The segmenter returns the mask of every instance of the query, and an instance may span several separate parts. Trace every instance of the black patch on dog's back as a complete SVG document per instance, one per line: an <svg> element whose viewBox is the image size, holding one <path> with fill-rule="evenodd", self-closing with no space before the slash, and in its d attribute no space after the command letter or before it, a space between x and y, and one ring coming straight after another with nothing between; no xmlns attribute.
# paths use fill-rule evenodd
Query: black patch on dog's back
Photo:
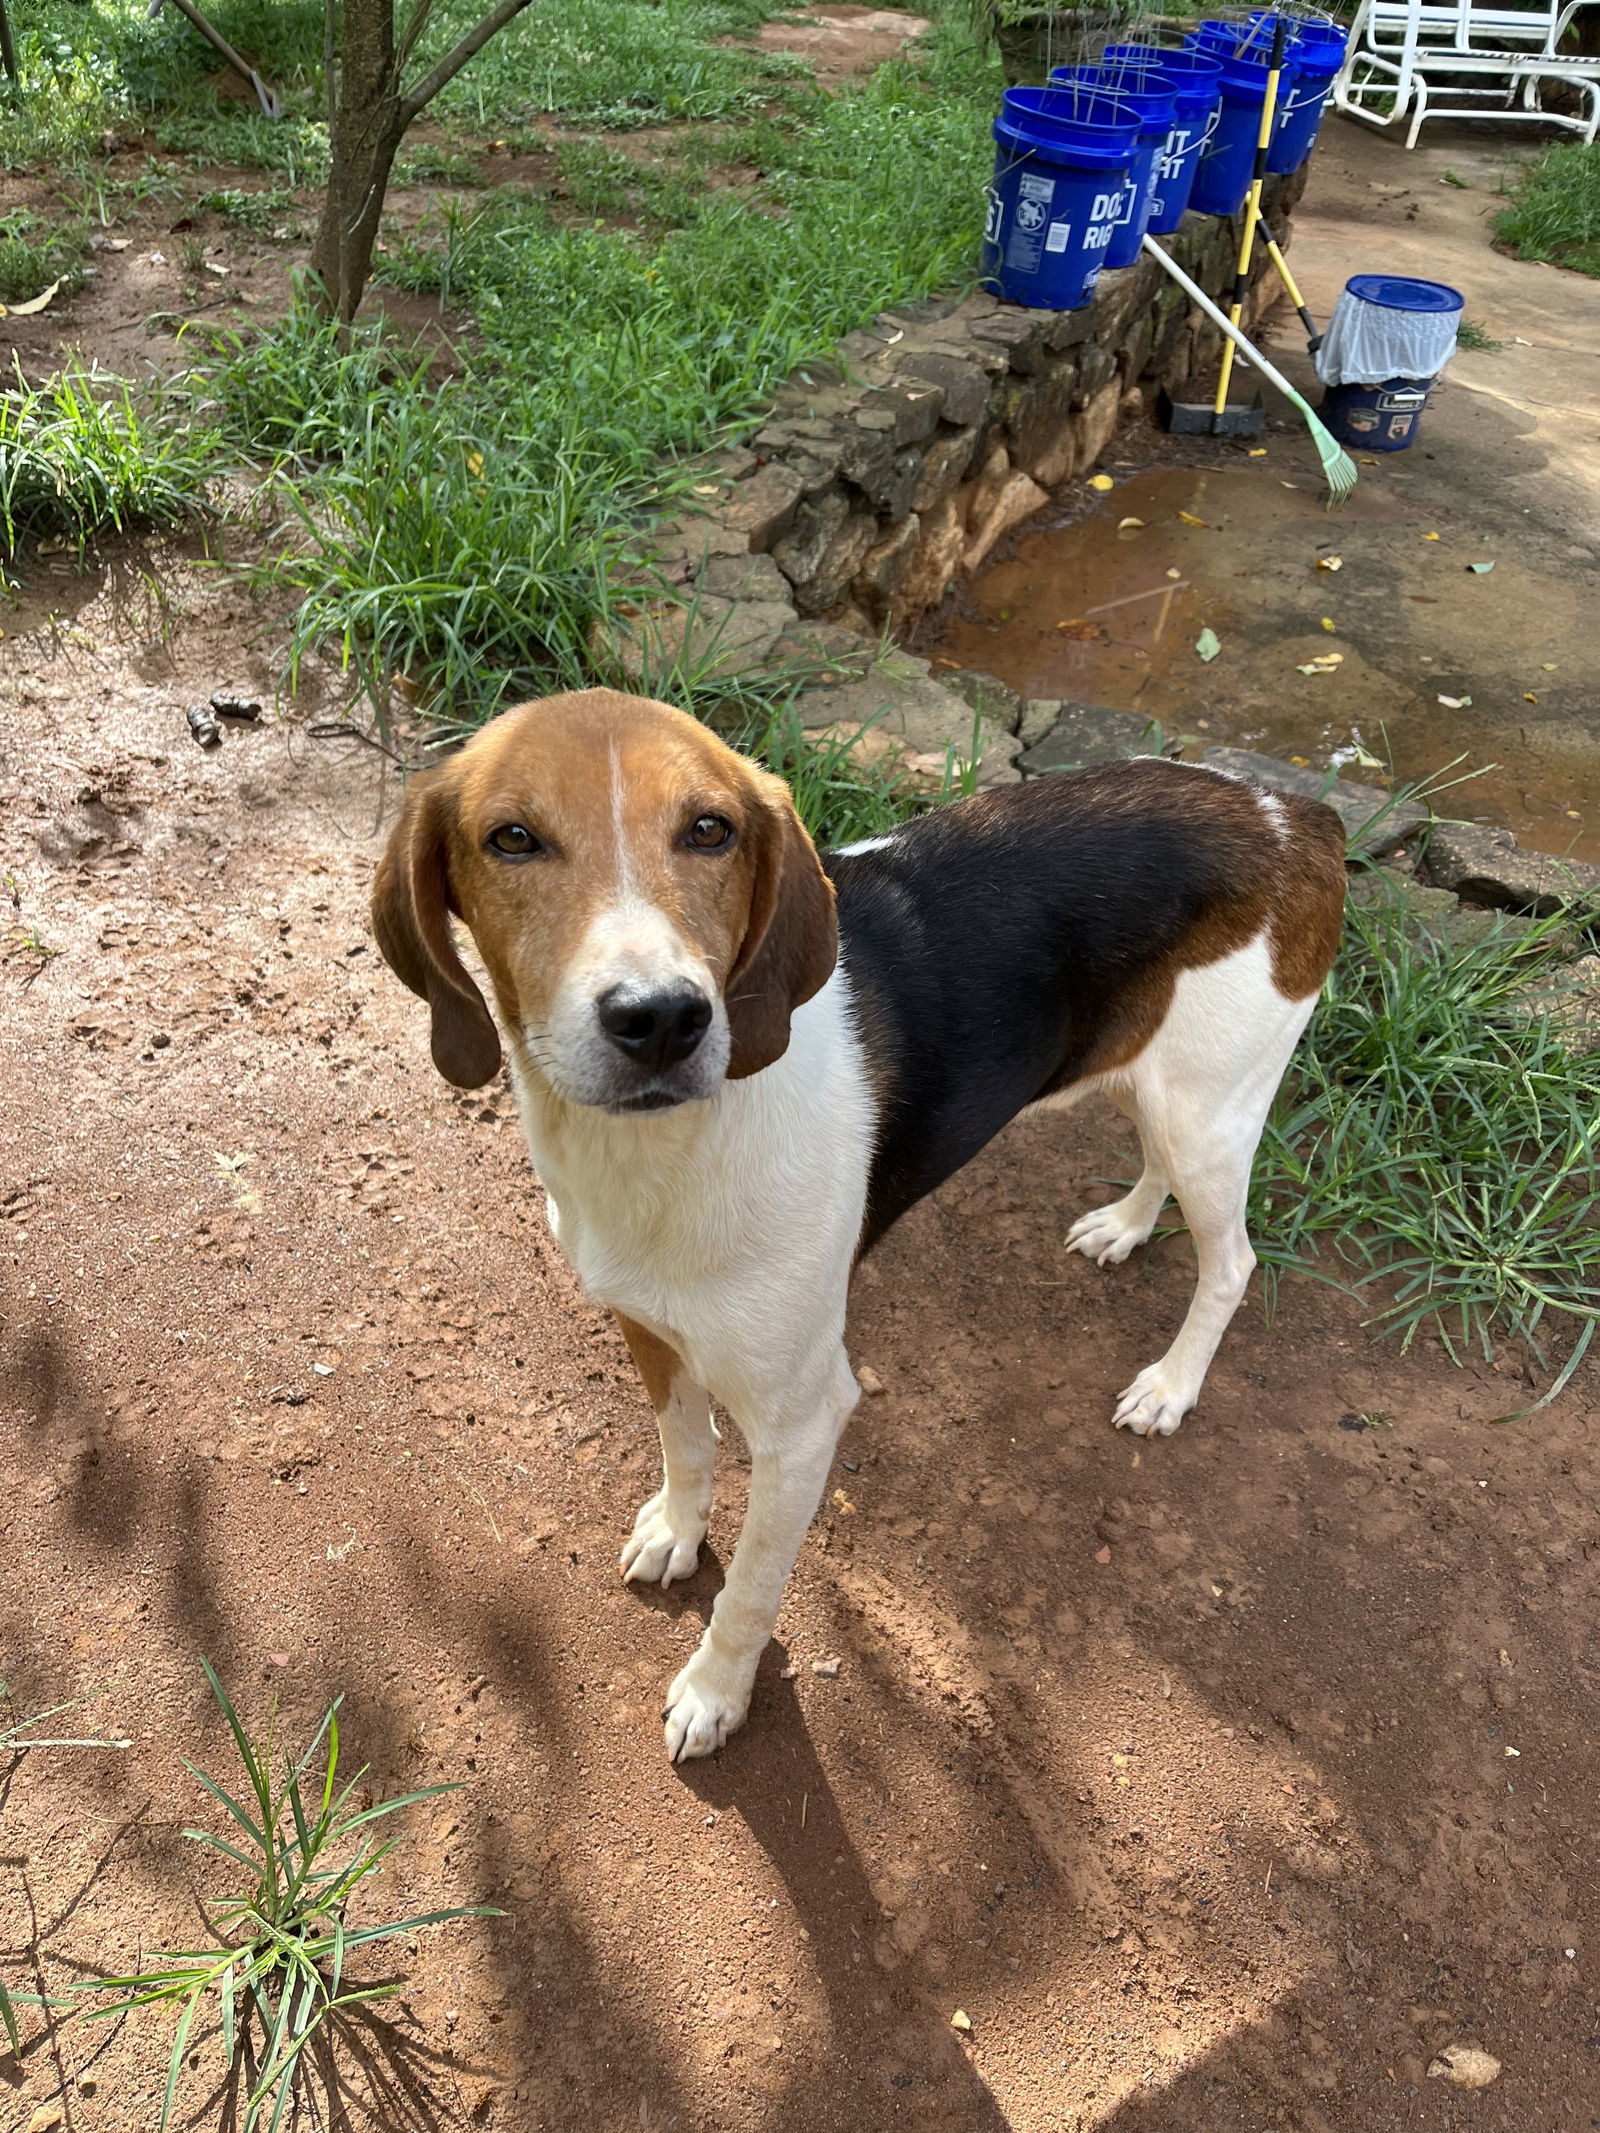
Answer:
<svg viewBox="0 0 1600 2133"><path fill-rule="evenodd" d="M1259 930L1285 858L1257 794L1235 781L1152 758L1046 777L933 812L897 830L877 850L823 856L837 889L842 958L856 1000L881 1110L861 1248L867 1250L902 1213L964 1165L1021 1109L1106 1063L1108 1032L1137 1025L1141 1001L1213 920L1221 954Z"/></svg>

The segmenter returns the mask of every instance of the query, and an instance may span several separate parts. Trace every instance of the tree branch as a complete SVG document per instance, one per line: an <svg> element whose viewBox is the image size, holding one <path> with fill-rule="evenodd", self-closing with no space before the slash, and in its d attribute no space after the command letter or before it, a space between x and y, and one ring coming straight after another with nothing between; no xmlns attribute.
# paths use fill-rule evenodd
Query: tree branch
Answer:
<svg viewBox="0 0 1600 2133"><path fill-rule="evenodd" d="M404 94L401 101L408 123L418 115L474 56L519 13L529 4L531 0L497 0L497 5L409 92Z"/></svg>

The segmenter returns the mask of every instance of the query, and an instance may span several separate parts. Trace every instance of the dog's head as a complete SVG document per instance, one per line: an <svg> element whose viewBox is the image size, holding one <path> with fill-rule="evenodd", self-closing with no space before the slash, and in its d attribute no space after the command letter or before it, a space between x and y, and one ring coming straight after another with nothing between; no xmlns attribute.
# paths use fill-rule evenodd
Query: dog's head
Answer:
<svg viewBox="0 0 1600 2133"><path fill-rule="evenodd" d="M600 689L529 703L496 719L445 765L414 780L374 883L373 926L384 960L431 1007L433 1061L458 1087L479 1087L499 1070L500 1035L453 942L450 913L464 919L480 952L513 1046L561 1099L618 1112L648 1111L713 1096L724 1079L754 1075L786 1051L791 1014L826 982L837 957L833 894L783 783L743 759L691 717L660 703Z"/></svg>

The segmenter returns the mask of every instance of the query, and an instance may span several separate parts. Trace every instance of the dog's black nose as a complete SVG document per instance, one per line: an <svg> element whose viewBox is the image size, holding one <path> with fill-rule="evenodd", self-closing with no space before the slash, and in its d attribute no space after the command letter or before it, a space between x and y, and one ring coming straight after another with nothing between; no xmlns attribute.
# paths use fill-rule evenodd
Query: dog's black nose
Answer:
<svg viewBox="0 0 1600 2133"><path fill-rule="evenodd" d="M712 1020L712 1006L704 991L686 981L647 991L624 985L613 986L596 1001L599 1022L609 1041L639 1066L657 1072L683 1061L697 1049Z"/></svg>

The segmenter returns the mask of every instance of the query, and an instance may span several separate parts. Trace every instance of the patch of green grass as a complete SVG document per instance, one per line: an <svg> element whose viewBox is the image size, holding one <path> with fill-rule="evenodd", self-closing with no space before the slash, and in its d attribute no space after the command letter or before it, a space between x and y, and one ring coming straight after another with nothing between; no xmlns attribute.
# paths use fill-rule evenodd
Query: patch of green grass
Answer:
<svg viewBox="0 0 1600 2133"><path fill-rule="evenodd" d="M1495 233L1520 257L1548 262L1600 278L1600 142L1589 144L1574 141L1554 145L1521 173L1512 190L1510 205L1495 217Z"/></svg>
<svg viewBox="0 0 1600 2133"><path fill-rule="evenodd" d="M1459 347L1476 352L1498 352L1504 348L1505 342L1492 336L1481 322L1463 316L1458 327L1457 340Z"/></svg>
<svg viewBox="0 0 1600 2133"><path fill-rule="evenodd" d="M556 224L544 203L503 195L445 214L439 239L392 246L379 271L411 288L430 288L476 322L466 375L441 392L381 395L366 404L323 471L301 489L296 537L280 567L304 598L299 635L361 648L362 671L407 674L459 716L485 715L571 644L582 644L610 533L660 493L664 466L758 415L776 381L882 307L961 280L976 263L992 84L985 76L959 95L904 68L884 68L869 82L816 104L805 122L767 135L766 181L755 198L704 188L688 221L663 235ZM264 335L211 380L211 391L235 404L255 364L268 372L310 356L303 327L294 322ZM315 361L338 366L327 343ZM323 388L299 397L322 405Z"/></svg>
<svg viewBox="0 0 1600 2133"><path fill-rule="evenodd" d="M33 300L54 282L69 293L81 283L87 229L80 217L48 218L20 208L0 217L0 303L13 305Z"/></svg>
<svg viewBox="0 0 1600 2133"><path fill-rule="evenodd" d="M209 1661L201 1662L232 1734L246 1780L240 1795L186 1760L185 1767L228 1819L227 1836L192 1828L183 1834L243 1872L244 1883L202 1907L212 1946L153 1953L135 1972L88 1981L79 1990L117 1995L85 2018L103 2021L152 2004L179 2009L160 2117L160 2133L167 2133L196 2017L215 2006L226 2067L237 2084L227 2121L247 2133L292 2122L308 2050L343 2014L404 1990L403 1976L361 1984L346 1973L351 1958L445 1922L502 1914L486 1906L461 1906L355 1927L346 1920L349 1904L378 1873L399 1839L374 1842L374 1825L413 1804L459 1788L434 1785L373 1805L362 1805L364 1768L341 1780L338 1712L343 1699L336 1699L298 1759L279 1753L271 1719L261 1741L252 1740Z"/></svg>
<svg viewBox="0 0 1600 2133"><path fill-rule="evenodd" d="M255 190L246 188L218 188L199 195L193 203L194 211L215 213L236 228L258 235L268 235L301 213L299 196L288 187L272 187Z"/></svg>
<svg viewBox="0 0 1600 2133"><path fill-rule="evenodd" d="M1452 1355L1510 1337L1523 1339L1537 1359L1567 1351L1548 1398L1562 1386L1589 1345L1600 1310L1600 1056L1573 1057L1523 995L1550 984L1570 946L1555 918L1518 931L1499 925L1477 944L1440 944L1414 926L1399 894L1348 907L1343 949L1263 1138L1252 1190L1252 1236L1266 1266L1316 1271L1331 1258L1343 1283L1382 1295L1372 1323L1407 1346L1424 1329L1436 1332Z"/></svg>
<svg viewBox="0 0 1600 2133"><path fill-rule="evenodd" d="M664 123L731 119L752 115L779 85L798 73L795 60L719 41L750 32L782 7L759 0L660 0L654 5L619 5L617 0L534 0L443 93L434 108L437 117L499 135L515 124L556 113L572 125L620 130ZM481 13L477 0L441 0L423 55L445 51Z"/></svg>
<svg viewBox="0 0 1600 2133"><path fill-rule="evenodd" d="M403 149L396 160L391 182L396 186L444 185L467 189L481 188L487 183L476 162L468 156L432 143L419 143Z"/></svg>
<svg viewBox="0 0 1600 2133"><path fill-rule="evenodd" d="M24 539L60 538L81 552L90 539L104 531L179 524L202 511L209 482L218 470L217 432L180 398L139 400L125 383L73 365L39 388L24 384L0 394L0 560L10 556Z"/></svg>

